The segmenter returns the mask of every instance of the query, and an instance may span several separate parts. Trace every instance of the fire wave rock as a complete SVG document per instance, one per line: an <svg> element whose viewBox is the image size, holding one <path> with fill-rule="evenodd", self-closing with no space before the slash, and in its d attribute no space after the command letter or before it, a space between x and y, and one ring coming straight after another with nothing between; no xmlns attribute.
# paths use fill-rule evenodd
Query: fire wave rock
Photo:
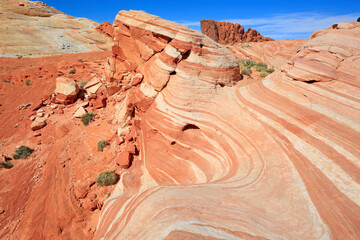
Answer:
<svg viewBox="0 0 360 240"><path fill-rule="evenodd" d="M120 76L121 69L131 66L144 74L144 82L139 87L148 86L154 94L155 99L147 111L142 114L139 128L141 141L140 158L121 178L116 190L106 202L98 226L95 239L355 239L360 237L360 144L360 98L359 55L356 43L360 40L359 24L351 23L355 28L332 30L339 37L345 35L353 44L346 49L353 55L345 59L347 67L337 69L338 78L332 81L312 83L294 80L283 72L277 71L264 80L242 87L229 85L236 82L236 61L227 50L199 33L182 26L142 12L121 11L114 22L116 39L119 47L115 47L114 54L123 57L113 59L111 70L113 76ZM338 46L339 42L335 38L331 46ZM163 76L168 71L168 79Z"/></svg>

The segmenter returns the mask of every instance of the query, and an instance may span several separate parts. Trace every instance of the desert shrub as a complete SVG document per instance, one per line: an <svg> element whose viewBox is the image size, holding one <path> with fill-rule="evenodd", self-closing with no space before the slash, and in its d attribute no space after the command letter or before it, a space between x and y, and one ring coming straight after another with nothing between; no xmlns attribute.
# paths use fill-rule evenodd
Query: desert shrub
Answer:
<svg viewBox="0 0 360 240"><path fill-rule="evenodd" d="M87 83L87 81L83 81L81 82L80 82L79 86L82 87L84 87Z"/></svg>
<svg viewBox="0 0 360 240"><path fill-rule="evenodd" d="M10 81L6 79L3 79L4 84L5 83L9 83Z"/></svg>
<svg viewBox="0 0 360 240"><path fill-rule="evenodd" d="M89 125L90 122L94 120L93 119L95 115L95 114L91 112L92 113L87 113L82 116L81 119L82 123L86 126Z"/></svg>
<svg viewBox="0 0 360 240"><path fill-rule="evenodd" d="M101 62L98 62L98 65L101 66L102 65Z"/></svg>
<svg viewBox="0 0 360 240"><path fill-rule="evenodd" d="M101 186L107 186L112 185L116 183L118 179L116 173L113 171L108 170L99 174L95 180L95 182L99 184Z"/></svg>
<svg viewBox="0 0 360 240"><path fill-rule="evenodd" d="M265 77L269 75L269 73L265 72L260 72L260 77Z"/></svg>
<svg viewBox="0 0 360 240"><path fill-rule="evenodd" d="M99 151L102 152L103 152L104 146L105 148L108 143L106 142L108 141L102 140L98 142L97 146Z"/></svg>
<svg viewBox="0 0 360 240"><path fill-rule="evenodd" d="M34 150L28 147L24 146L21 146L17 149L16 150L14 154L13 153L13 158L16 159L25 159L29 157L33 152Z"/></svg>
<svg viewBox="0 0 360 240"><path fill-rule="evenodd" d="M250 69L254 67L252 66L254 66L256 62L252 60L240 60L239 63L240 68L243 69Z"/></svg>
<svg viewBox="0 0 360 240"><path fill-rule="evenodd" d="M360 22L360 16L357 20L357 22Z"/></svg>
<svg viewBox="0 0 360 240"><path fill-rule="evenodd" d="M243 69L241 72L241 74L245 75L250 77L252 72L250 69Z"/></svg>
<svg viewBox="0 0 360 240"><path fill-rule="evenodd" d="M30 86L32 84L30 80L26 80L25 83L26 86Z"/></svg>
<svg viewBox="0 0 360 240"><path fill-rule="evenodd" d="M251 70L256 70L254 71L260 72L260 76L263 77L265 77L271 73L275 72L274 68L268 68L268 66L266 63L260 62L256 62L252 60L240 60L239 65L242 70L242 74L244 75L251 76L249 75L248 74L250 70L250 74L252 73Z"/></svg>
<svg viewBox="0 0 360 240"><path fill-rule="evenodd" d="M69 74L75 74L76 73L75 69L71 69L69 72Z"/></svg>
<svg viewBox="0 0 360 240"><path fill-rule="evenodd" d="M9 161L5 161L7 162L2 162L1 165L1 167L8 169L12 168L13 166L13 164Z"/></svg>
<svg viewBox="0 0 360 240"><path fill-rule="evenodd" d="M78 59L79 62L82 63L84 62L83 59Z"/></svg>

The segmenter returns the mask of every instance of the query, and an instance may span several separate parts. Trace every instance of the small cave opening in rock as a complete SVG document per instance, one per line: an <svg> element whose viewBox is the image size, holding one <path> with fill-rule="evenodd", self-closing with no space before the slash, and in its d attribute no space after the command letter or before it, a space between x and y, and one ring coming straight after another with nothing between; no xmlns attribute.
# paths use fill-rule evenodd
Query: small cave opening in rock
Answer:
<svg viewBox="0 0 360 240"><path fill-rule="evenodd" d="M308 84L312 84L318 81L315 80L310 80L306 81L303 81Z"/></svg>
<svg viewBox="0 0 360 240"><path fill-rule="evenodd" d="M172 141L171 144L171 145L175 145L176 143L176 141Z"/></svg>
<svg viewBox="0 0 360 240"><path fill-rule="evenodd" d="M169 74L172 75L176 75L176 71L173 71Z"/></svg>
<svg viewBox="0 0 360 240"><path fill-rule="evenodd" d="M190 56L191 50L189 50L182 55L182 60L184 60L188 58Z"/></svg>
<svg viewBox="0 0 360 240"><path fill-rule="evenodd" d="M199 127L193 124L189 124L185 125L182 129L183 132L191 129L201 129Z"/></svg>

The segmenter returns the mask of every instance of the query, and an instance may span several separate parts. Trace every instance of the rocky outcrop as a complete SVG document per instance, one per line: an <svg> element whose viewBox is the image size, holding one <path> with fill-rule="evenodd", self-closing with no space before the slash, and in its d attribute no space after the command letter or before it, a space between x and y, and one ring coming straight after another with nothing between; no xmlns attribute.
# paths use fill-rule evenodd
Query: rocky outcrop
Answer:
<svg viewBox="0 0 360 240"><path fill-rule="evenodd" d="M75 18L65 14L41 2L36 1L18 0L12 1L4 0L0 0L0 19L1 23L0 28L0 57L33 56L49 55L71 53L77 53L97 51L110 50L112 46L112 40L94 29L100 24L85 18Z"/></svg>
<svg viewBox="0 0 360 240"><path fill-rule="evenodd" d="M114 21L116 44L113 51L114 55L109 64L113 78L120 79L124 71L139 71L145 76L139 87L154 99L148 108L134 112L141 115L141 121L135 124L140 133L140 158L134 161L126 174L122 175L116 189L105 203L96 234L95 239L121 239L130 237L134 239L251 239L356 239L359 235L360 197L359 178L360 140L359 123L360 115L358 47L360 24L351 23L354 28L330 29L313 36L294 58L294 62L286 72L277 71L265 79L244 87L232 86L237 80L236 61L226 49L194 31L143 12L121 11ZM340 64L336 69L336 78L326 82L321 80L317 66L304 68L307 61L320 64L326 51L334 56L331 67ZM320 82L294 81L293 77L311 74ZM307 49L321 40L324 44L325 49ZM326 42L325 36L334 38L330 43ZM296 63L306 55L302 65ZM347 51L349 56L339 53Z"/></svg>
<svg viewBox="0 0 360 240"><path fill-rule="evenodd" d="M339 23L326 30L320 30L312 34L309 41L304 44L299 52L290 59L287 66L283 66L287 76L297 80L308 82L325 81L329 81L338 80L341 76L342 72L351 75L356 74L360 70L359 66L360 44L360 38L356 35L360 32L359 27L359 23Z"/></svg>
<svg viewBox="0 0 360 240"><path fill-rule="evenodd" d="M274 41L274 39L267 37L262 36L258 31L249 28L245 31L244 27L237 23L235 24L228 22L222 22L216 21L212 20L201 20L201 32L209 37L215 41L222 44L232 44L242 42L257 42L270 41Z"/></svg>
<svg viewBox="0 0 360 240"><path fill-rule="evenodd" d="M95 28L95 30L103 34L112 39L113 39L114 35L113 28L112 24L108 22L103 22L103 23L99 25L99 26Z"/></svg>

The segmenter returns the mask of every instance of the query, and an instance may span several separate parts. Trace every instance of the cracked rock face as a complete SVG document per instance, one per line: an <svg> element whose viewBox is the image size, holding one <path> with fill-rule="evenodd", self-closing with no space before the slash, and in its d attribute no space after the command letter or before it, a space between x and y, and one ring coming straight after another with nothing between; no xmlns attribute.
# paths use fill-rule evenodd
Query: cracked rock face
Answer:
<svg viewBox="0 0 360 240"><path fill-rule="evenodd" d="M136 124L140 134L140 157L122 177L111 197L104 204L95 239L169 239L353 239L360 235L359 221L360 211L359 165L360 153L360 123L358 51L359 25L352 23L354 28L344 25L315 34L312 39L304 44L301 51L293 58L294 64L272 74L265 79L246 86L237 83L239 72L236 59L227 50L204 35L185 27L142 12L130 11L120 11L114 23L115 44L112 57L109 61L109 79L123 82L123 73L140 72L145 76L139 87L154 99L142 113ZM320 62L337 71L331 81L322 81ZM320 81L313 84L297 80L302 79L301 75L319 76ZM329 40L334 52L340 56L334 59L325 43L325 50L318 48ZM343 56L348 65L337 66L341 60ZM310 50L305 46L316 46L317 50ZM311 62L319 63L311 68ZM343 43L344 38L352 41Z"/></svg>

